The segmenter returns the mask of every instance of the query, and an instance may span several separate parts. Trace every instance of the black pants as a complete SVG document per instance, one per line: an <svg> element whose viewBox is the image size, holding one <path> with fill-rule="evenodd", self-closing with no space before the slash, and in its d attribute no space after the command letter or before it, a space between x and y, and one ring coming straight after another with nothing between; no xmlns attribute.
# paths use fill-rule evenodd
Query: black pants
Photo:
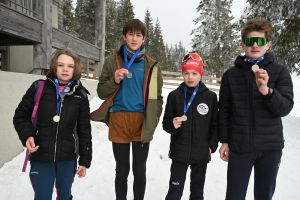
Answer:
<svg viewBox="0 0 300 200"><path fill-rule="evenodd" d="M184 163L172 161L171 170L171 174L169 182L169 188L168 193L165 199L168 200L180 200L182 196L183 191L186 178L186 173L189 165L188 165ZM193 164L195 165L190 165L191 172L190 177L190 200L203 200L203 191L204 187L207 164Z"/></svg>
<svg viewBox="0 0 300 200"><path fill-rule="evenodd" d="M282 153L281 149L276 151L264 151L245 153L240 153L230 152L230 156L228 164L227 175L227 185L226 200L244 200L246 195L248 184L253 166L254 168L254 200L271 200L275 190L276 183L276 179L279 167L281 160Z"/></svg>
<svg viewBox="0 0 300 200"><path fill-rule="evenodd" d="M148 155L149 149L149 143L144 143L143 148L141 142L132 142L132 167L134 178L133 188L134 200L143 200L145 192L146 184L146 163ZM113 151L116 162L116 173L115 182L116 200L127 200L127 180L130 168L130 143L126 144L116 143L112 143Z"/></svg>

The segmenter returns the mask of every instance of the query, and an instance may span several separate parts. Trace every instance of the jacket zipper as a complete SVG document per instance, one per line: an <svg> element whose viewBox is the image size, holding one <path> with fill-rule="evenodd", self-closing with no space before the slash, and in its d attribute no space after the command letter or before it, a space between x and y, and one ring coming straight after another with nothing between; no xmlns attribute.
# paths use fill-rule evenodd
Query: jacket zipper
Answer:
<svg viewBox="0 0 300 200"><path fill-rule="evenodd" d="M254 119L253 114L253 88L252 84L253 86L252 78L253 80L253 75L252 71L250 71L249 86L249 106L250 122L249 130L250 136L250 152L254 151L253 150L253 131L252 127L253 123L253 117Z"/></svg>
<svg viewBox="0 0 300 200"><path fill-rule="evenodd" d="M57 126L56 133L55 146L54 159L54 163L56 161L56 157L57 147L57 143L58 131L60 120L56 123L58 123ZM62 111L64 97L62 97L61 102L60 110L59 113L59 117L61 114L61 109Z"/></svg>

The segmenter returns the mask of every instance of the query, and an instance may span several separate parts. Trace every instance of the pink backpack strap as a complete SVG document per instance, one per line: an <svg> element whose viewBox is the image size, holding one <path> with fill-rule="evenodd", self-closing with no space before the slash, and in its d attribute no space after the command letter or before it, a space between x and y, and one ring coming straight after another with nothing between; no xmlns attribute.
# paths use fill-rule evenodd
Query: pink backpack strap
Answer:
<svg viewBox="0 0 300 200"><path fill-rule="evenodd" d="M35 103L34 107L31 117L32 124L34 124L38 108L40 101L41 96L44 86L45 82L43 80L39 80L38 83L38 84L34 98L34 105ZM30 152L28 151L30 150L26 149L26 153L22 169L22 172L25 172L26 170L27 165L29 157Z"/></svg>

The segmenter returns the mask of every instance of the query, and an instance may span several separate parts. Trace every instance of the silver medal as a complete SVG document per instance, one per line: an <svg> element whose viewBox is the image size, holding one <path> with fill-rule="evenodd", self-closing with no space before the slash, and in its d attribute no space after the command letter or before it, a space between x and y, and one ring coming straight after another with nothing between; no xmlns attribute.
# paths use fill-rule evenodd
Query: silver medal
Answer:
<svg viewBox="0 0 300 200"><path fill-rule="evenodd" d="M187 116L185 115L183 115L182 118L183 121L187 121Z"/></svg>
<svg viewBox="0 0 300 200"><path fill-rule="evenodd" d="M54 123L55 122L59 122L60 118L58 115L55 115L53 118Z"/></svg>
<svg viewBox="0 0 300 200"><path fill-rule="evenodd" d="M132 78L132 73L129 72L127 75L127 78Z"/></svg>
<svg viewBox="0 0 300 200"><path fill-rule="evenodd" d="M254 71L259 69L259 66L255 64L255 65L252 66L252 70Z"/></svg>

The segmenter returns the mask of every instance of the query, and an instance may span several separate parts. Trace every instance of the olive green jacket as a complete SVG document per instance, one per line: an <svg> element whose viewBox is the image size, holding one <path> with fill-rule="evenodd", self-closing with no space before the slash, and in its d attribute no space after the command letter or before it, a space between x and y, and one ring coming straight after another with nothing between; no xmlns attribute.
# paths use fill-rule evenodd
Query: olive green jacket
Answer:
<svg viewBox="0 0 300 200"><path fill-rule="evenodd" d="M144 108L145 111L144 116L144 122L142 131L141 136L141 142L149 142L153 139L153 135L157 125L162 112L162 106L163 102L162 91L163 81L161 72L161 68L158 66L156 61L148 55L146 53L144 57L145 61L145 71L143 88ZM98 84L97 91L99 98L105 100L98 109L91 113L91 120L96 121L100 121L109 124L109 109L113 104L113 99L118 90L120 85L118 85L113 81L114 73L117 69L121 68L121 64L123 63L123 59L118 49L114 54L107 58L104 64Z"/></svg>

